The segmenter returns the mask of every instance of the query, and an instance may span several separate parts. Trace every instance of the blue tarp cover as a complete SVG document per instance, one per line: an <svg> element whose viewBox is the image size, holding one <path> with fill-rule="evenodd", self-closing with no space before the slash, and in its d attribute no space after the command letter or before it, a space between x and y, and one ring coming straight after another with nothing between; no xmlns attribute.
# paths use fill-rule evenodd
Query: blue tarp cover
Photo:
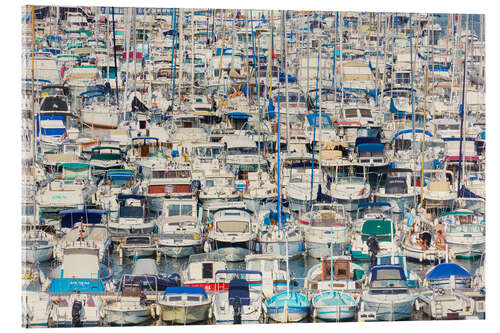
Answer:
<svg viewBox="0 0 500 333"><path fill-rule="evenodd" d="M67 278L57 278L52 280L49 290L49 293L70 293L76 291L83 293L104 293L105 291L103 283L100 279L89 279Z"/></svg>
<svg viewBox="0 0 500 333"><path fill-rule="evenodd" d="M42 126L41 130L41 134L43 135L52 136L59 136L63 135L66 131L66 129L64 128L43 128Z"/></svg>
<svg viewBox="0 0 500 333"><path fill-rule="evenodd" d="M380 143L362 143L361 145L360 143L357 147L358 152L383 152L384 150L384 145Z"/></svg>
<svg viewBox="0 0 500 333"><path fill-rule="evenodd" d="M452 274L456 277L470 278L471 276L469 272L465 269L459 265L454 263L442 263L430 269L430 270L426 275L426 280L431 280L448 279Z"/></svg>
<svg viewBox="0 0 500 333"><path fill-rule="evenodd" d="M227 113L227 116L234 119L247 119L251 116L249 114L241 112L230 112L232 113Z"/></svg>
<svg viewBox="0 0 500 333"><path fill-rule="evenodd" d="M239 297L241 305L250 305L250 301L249 286L247 281L243 279L233 279L229 284L229 305L232 306L236 297Z"/></svg>
<svg viewBox="0 0 500 333"><path fill-rule="evenodd" d="M191 286L182 286L180 287L167 287L165 290L164 295L179 294L202 295L203 295L206 299L207 295L203 287Z"/></svg>

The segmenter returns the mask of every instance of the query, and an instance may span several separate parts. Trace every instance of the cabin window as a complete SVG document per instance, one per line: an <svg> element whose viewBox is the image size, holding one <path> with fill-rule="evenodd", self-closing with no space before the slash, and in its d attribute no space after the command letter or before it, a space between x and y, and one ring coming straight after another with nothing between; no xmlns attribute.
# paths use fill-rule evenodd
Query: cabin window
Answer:
<svg viewBox="0 0 500 333"><path fill-rule="evenodd" d="M180 301L182 300L182 296L171 296L170 298L169 296L169 301L174 302Z"/></svg>
<svg viewBox="0 0 500 333"><path fill-rule="evenodd" d="M348 118L356 118L358 116L357 109L346 109L345 112L345 117Z"/></svg>
<svg viewBox="0 0 500 333"><path fill-rule="evenodd" d="M381 270L377 270L376 276L377 280L399 280L403 278L401 275L401 271L400 270L392 269L379 269Z"/></svg>
<svg viewBox="0 0 500 333"><path fill-rule="evenodd" d="M203 263L202 266L202 278L205 279L209 279L213 278L213 263Z"/></svg>
<svg viewBox="0 0 500 333"><path fill-rule="evenodd" d="M360 109L361 116L365 118L371 118L372 116L371 111L368 109Z"/></svg>
<svg viewBox="0 0 500 333"><path fill-rule="evenodd" d="M410 74L409 72L406 72L402 73L396 73L396 84L401 85L406 85L410 84Z"/></svg>
<svg viewBox="0 0 500 333"><path fill-rule="evenodd" d="M200 299L200 297L198 296L187 296L187 300L190 301L199 301Z"/></svg>
<svg viewBox="0 0 500 333"><path fill-rule="evenodd" d="M142 120L140 121L139 122L139 128L142 129L146 129L146 121Z"/></svg>

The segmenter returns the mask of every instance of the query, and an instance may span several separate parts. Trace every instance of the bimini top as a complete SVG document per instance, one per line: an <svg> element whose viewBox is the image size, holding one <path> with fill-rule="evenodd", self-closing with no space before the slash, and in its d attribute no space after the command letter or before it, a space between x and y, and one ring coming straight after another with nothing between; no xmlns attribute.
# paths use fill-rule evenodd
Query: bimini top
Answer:
<svg viewBox="0 0 500 333"><path fill-rule="evenodd" d="M394 134L392 141L393 144L394 142L398 136L399 136L406 133L412 133L413 130L411 129L407 129L400 131ZM415 133L422 133L423 131L422 129L418 128L416 128L415 131ZM434 136L430 133L430 132L426 130L425 133L427 136L432 137Z"/></svg>
<svg viewBox="0 0 500 333"><path fill-rule="evenodd" d="M470 278L471 274L465 269L459 265L454 263L442 263L430 269L426 275L426 280L432 280L449 279L453 275L459 278Z"/></svg>
<svg viewBox="0 0 500 333"><path fill-rule="evenodd" d="M103 214L108 214L105 210L88 209L73 209L69 210L64 210L57 213L62 216L61 223L61 228L72 228L76 224L78 224L83 217L83 223L88 224L97 224L101 223L101 218Z"/></svg>
<svg viewBox="0 0 500 333"><path fill-rule="evenodd" d="M226 114L229 118L238 119L247 119L252 116L248 114L243 112L231 112Z"/></svg>
<svg viewBox="0 0 500 333"><path fill-rule="evenodd" d="M57 166L60 167L68 169L79 169L88 168L91 166L87 163L69 162L67 163L62 163Z"/></svg>
<svg viewBox="0 0 500 333"><path fill-rule="evenodd" d="M164 292L164 295L182 294L197 295L201 295L205 298L207 298L207 295L203 287L193 286L182 286L178 287L167 287Z"/></svg>
<svg viewBox="0 0 500 333"><path fill-rule="evenodd" d="M402 267L398 265L380 265L378 266L373 266L371 269L371 282L375 281L388 280L401 280L406 281L407 279Z"/></svg>
<svg viewBox="0 0 500 333"><path fill-rule="evenodd" d="M118 193L117 200L120 200L133 199L138 200L144 200L147 198L143 195L125 194L121 193L119 195Z"/></svg>

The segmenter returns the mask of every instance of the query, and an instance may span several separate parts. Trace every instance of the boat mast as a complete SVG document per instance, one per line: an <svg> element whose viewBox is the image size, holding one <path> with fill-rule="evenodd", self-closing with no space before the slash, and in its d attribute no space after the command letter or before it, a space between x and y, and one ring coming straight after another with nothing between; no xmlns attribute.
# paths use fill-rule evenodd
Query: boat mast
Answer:
<svg viewBox="0 0 500 333"><path fill-rule="evenodd" d="M178 21L179 29L179 47L178 56L175 58L180 57L179 66L179 83L178 102L179 108L181 105L181 98L183 86L184 68L184 34L183 27L184 9L180 7L180 12Z"/></svg>
<svg viewBox="0 0 500 333"><path fill-rule="evenodd" d="M253 55L254 71L256 84L257 100L257 107L259 116L258 121L258 133L259 135L258 154L260 158L260 152L261 152L260 148L262 139L261 122L260 99L260 84L258 81L258 67L259 69L261 65L257 66L257 60L255 50L256 52L255 45L255 41L253 27L253 19L252 10L250 10L250 14L251 30L253 50ZM258 172L260 173L261 166L260 159L259 157L258 164Z"/></svg>
<svg viewBox="0 0 500 333"><path fill-rule="evenodd" d="M172 112L174 111L175 95L175 82L176 60L175 43L177 32L177 9L174 8L172 15L173 16L172 29L173 33L172 40L172 50L171 69L172 87L171 104Z"/></svg>
<svg viewBox="0 0 500 333"><path fill-rule="evenodd" d="M289 119L288 114L289 106L288 83L288 59L287 55L288 51L288 46L286 32L286 11L282 11L282 19L283 35L282 50L283 48L282 55L282 59L284 64L285 74L285 85L286 107L286 134L287 150L288 152L289 136Z"/></svg>
<svg viewBox="0 0 500 333"><path fill-rule="evenodd" d="M130 38L130 19L129 21L130 12L131 8L128 8L126 12L127 12L127 15L125 15L126 19L126 32L127 30L126 37L126 50L125 57L126 65L126 69L125 84L123 98L124 102L123 109L124 114L126 112L127 92L129 84L129 60Z"/></svg>
<svg viewBox="0 0 500 333"><path fill-rule="evenodd" d="M194 24L194 9L191 13L191 97L194 96L194 84L195 80L194 75L194 69L195 53L194 34L195 27Z"/></svg>
<svg viewBox="0 0 500 333"><path fill-rule="evenodd" d="M105 7L106 19L106 31L105 35L106 45L106 70L107 78L106 80L109 84L110 79L109 66L109 7ZM104 99L107 107L109 101L109 97ZM111 92L109 92L110 94L111 96Z"/></svg>
<svg viewBox="0 0 500 333"><path fill-rule="evenodd" d="M423 207L424 196L423 195L424 171L424 167L425 145L425 141L426 119L427 100L428 86L428 66L426 66L425 71L424 79L425 83L424 98L424 111L423 115L424 119L423 120L422 137L421 158L421 162L420 193L420 207Z"/></svg>
<svg viewBox="0 0 500 333"><path fill-rule="evenodd" d="M137 48L136 44L137 40L136 23L136 16L138 9L139 8L132 8L132 23L133 43L133 62L134 74L133 79L134 79L133 83L134 91L134 96L135 96L137 88L136 84L137 76L137 62L136 64L137 56Z"/></svg>
<svg viewBox="0 0 500 333"><path fill-rule="evenodd" d="M465 99L466 79L466 74L467 52L467 47L469 38L468 33L470 33L466 30L464 49L463 69L462 90L462 101L459 114L460 120L460 135L459 154L458 177L458 184L457 191L460 196L460 191L462 178L463 168L462 162L463 156L463 139L464 141L463 135L464 119L466 115Z"/></svg>
<svg viewBox="0 0 500 333"><path fill-rule="evenodd" d="M115 86L116 96L116 101L118 109L119 107L119 100L118 71L116 53L116 47L115 28L114 8L115 7L111 7L112 15L113 36L113 52L114 56L115 76L115 82L116 88Z"/></svg>
<svg viewBox="0 0 500 333"><path fill-rule="evenodd" d="M31 17L32 39L32 48L31 57L32 61L31 68L32 83L31 81L32 114L32 127L33 125L32 134L32 146L33 164L32 168L33 176L33 182L34 182L33 186L36 190L36 177L35 166L37 153L36 150L36 135L35 130L36 132L35 109L35 93L34 89L35 79L35 70L34 72L35 64L34 58L35 42L35 16L34 5L31 5ZM33 224L37 223L36 222L36 192L33 196L34 210L34 219Z"/></svg>
<svg viewBox="0 0 500 333"><path fill-rule="evenodd" d="M318 51L317 64L316 85L316 89L315 108L313 116L314 121L313 124L313 131L312 152L311 173L311 180L310 201L310 206L312 207L313 190L314 176L314 157L315 153L316 129L316 120L318 101L318 86L319 72L320 54Z"/></svg>
<svg viewBox="0 0 500 333"><path fill-rule="evenodd" d="M412 15L410 12L409 17L409 24L408 31L409 29L410 51L410 64L411 86L411 99L412 121L412 153L414 157L415 155L415 116L414 103L413 82L413 75L414 77L413 68L413 52L412 37L413 39L412 32L412 28L411 19Z"/></svg>

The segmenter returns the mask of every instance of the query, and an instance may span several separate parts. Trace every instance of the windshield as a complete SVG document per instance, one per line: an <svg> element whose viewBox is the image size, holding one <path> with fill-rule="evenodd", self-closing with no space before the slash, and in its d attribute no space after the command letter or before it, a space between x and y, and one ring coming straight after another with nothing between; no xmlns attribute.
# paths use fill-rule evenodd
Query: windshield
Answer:
<svg viewBox="0 0 500 333"><path fill-rule="evenodd" d="M257 147L236 147L234 148L229 148L228 151L228 155L253 155L257 154Z"/></svg>
<svg viewBox="0 0 500 333"><path fill-rule="evenodd" d="M192 205L172 204L174 205L170 205L168 209L168 216L184 216L188 215L191 216L192 214Z"/></svg>
<svg viewBox="0 0 500 333"><path fill-rule="evenodd" d="M119 217L122 218L143 218L144 216L144 212L142 207L122 206L124 207L120 207L119 213Z"/></svg>
<svg viewBox="0 0 500 333"><path fill-rule="evenodd" d="M217 223L217 229L216 227L217 232L226 233L248 233L249 231L249 223L247 222L235 221L222 221Z"/></svg>

